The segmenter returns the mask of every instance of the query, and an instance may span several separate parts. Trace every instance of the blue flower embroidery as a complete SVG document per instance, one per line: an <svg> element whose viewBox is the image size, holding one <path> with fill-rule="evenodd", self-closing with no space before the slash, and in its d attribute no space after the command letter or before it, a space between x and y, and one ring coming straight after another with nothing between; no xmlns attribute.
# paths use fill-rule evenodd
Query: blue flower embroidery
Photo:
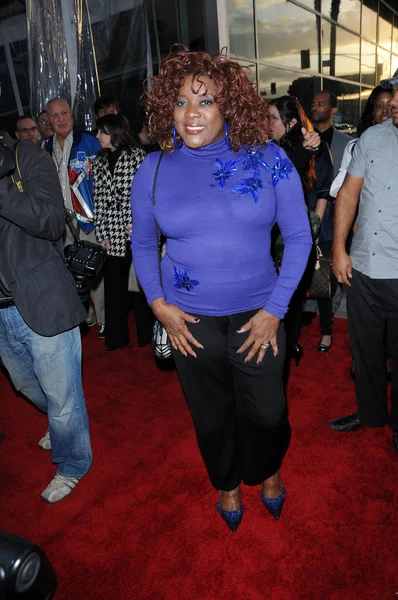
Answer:
<svg viewBox="0 0 398 600"><path fill-rule="evenodd" d="M234 177L239 161L235 161L229 160L224 164L218 159L216 159L215 163L218 171L212 172L221 189L224 189L226 181L233 177Z"/></svg>
<svg viewBox="0 0 398 600"><path fill-rule="evenodd" d="M277 150L275 157L276 157L276 164L273 165L271 169L272 177L272 182L275 187L280 180L285 179L289 179L289 175L293 170L293 166L291 162L288 158L283 158Z"/></svg>
<svg viewBox="0 0 398 600"><path fill-rule="evenodd" d="M174 265L174 277L175 281L173 286L178 289L184 289L188 291L192 291L196 286L201 283L197 280L191 279L188 274L186 270L181 268Z"/></svg>
<svg viewBox="0 0 398 600"><path fill-rule="evenodd" d="M247 150L245 155L241 158L242 165L244 170L251 170L249 169L257 170L261 165L268 173L270 169L268 165L263 159L263 153L258 150Z"/></svg>
<svg viewBox="0 0 398 600"><path fill-rule="evenodd" d="M259 172L255 171L252 178L243 179L241 183L236 185L232 190L232 192L240 195L251 194L255 202L257 203L259 198L258 189L262 189L263 187L262 181L259 177Z"/></svg>

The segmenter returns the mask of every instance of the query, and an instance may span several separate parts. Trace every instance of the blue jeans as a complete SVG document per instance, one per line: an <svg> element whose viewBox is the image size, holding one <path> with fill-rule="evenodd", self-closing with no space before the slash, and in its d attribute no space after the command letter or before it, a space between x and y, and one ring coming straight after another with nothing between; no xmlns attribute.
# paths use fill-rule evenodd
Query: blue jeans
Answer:
<svg viewBox="0 0 398 600"><path fill-rule="evenodd" d="M0 356L16 389L23 394L48 416L53 462L58 464L57 473L64 476L80 478L87 473L92 463L92 455L88 419L82 385L81 364L81 345L80 332L78 327L51 337L44 337L31 330L22 318L17 308L13 307L0 309Z"/></svg>

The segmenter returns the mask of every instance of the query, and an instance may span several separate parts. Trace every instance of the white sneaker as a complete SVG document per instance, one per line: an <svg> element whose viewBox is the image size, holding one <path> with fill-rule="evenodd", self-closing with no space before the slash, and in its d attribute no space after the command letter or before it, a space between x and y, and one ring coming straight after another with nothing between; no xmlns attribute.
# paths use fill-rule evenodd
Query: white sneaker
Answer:
<svg viewBox="0 0 398 600"><path fill-rule="evenodd" d="M47 487L42 493L41 496L42 500L49 503L54 503L58 502L62 500L72 492L76 487L79 481L79 478L67 477L56 474Z"/></svg>
<svg viewBox="0 0 398 600"><path fill-rule="evenodd" d="M41 449L46 450L51 450L51 442L50 437L49 430L48 428L44 436L39 440L38 444Z"/></svg>

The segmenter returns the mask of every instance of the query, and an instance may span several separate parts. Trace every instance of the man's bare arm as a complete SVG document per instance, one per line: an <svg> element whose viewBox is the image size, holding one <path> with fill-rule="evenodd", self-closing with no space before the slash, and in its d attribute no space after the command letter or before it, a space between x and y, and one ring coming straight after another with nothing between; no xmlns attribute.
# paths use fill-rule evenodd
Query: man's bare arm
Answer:
<svg viewBox="0 0 398 600"><path fill-rule="evenodd" d="M363 178L353 176L348 173L340 190L336 199L335 207L334 222L333 261L333 270L339 282L350 285L348 279L352 277L352 265L351 260L346 251L345 245L349 233L355 218L356 212L363 183Z"/></svg>

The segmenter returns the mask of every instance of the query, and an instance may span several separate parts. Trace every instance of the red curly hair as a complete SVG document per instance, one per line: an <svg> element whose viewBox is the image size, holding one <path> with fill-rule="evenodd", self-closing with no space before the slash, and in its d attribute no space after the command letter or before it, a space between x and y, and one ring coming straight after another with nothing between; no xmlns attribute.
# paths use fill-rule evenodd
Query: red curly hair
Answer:
<svg viewBox="0 0 398 600"><path fill-rule="evenodd" d="M243 145L251 147L264 144L271 137L266 117L266 104L258 94L254 83L250 82L243 68L236 62L223 55L213 57L204 52L185 49L181 51L173 52L161 63L158 75L146 81L143 102L149 118L148 122L150 134L157 140L163 150L170 151L174 150L173 134L175 101L187 75L193 77L193 82L200 80L200 76L209 76L220 90L214 98L221 113L229 125L229 136L230 144L234 151L238 151ZM199 92L197 86L191 90L195 93Z"/></svg>

